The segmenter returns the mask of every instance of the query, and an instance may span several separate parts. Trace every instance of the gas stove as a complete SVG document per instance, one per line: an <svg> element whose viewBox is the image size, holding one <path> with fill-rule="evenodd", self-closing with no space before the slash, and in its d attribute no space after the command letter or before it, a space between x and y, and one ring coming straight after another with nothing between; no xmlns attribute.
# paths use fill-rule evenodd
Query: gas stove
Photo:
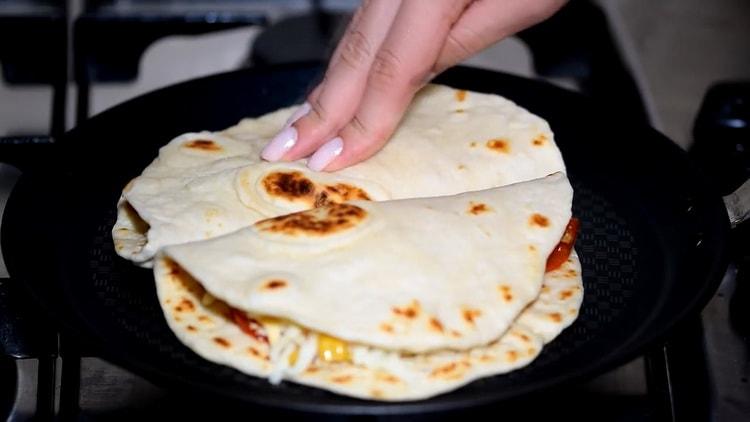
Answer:
<svg viewBox="0 0 750 422"><path fill-rule="evenodd" d="M720 288L701 315L686 319L664 342L628 364L588 381L555 389L534 396L455 414L408 416L409 420L496 416L539 419L547 417L621 421L702 420L742 420L750 417L750 400L747 308L750 261L748 227L741 227L733 233L735 255ZM66 7L67 21L76 29L74 73L78 88L75 113L79 121L122 97L130 88L134 96L149 87L148 77L138 73L149 66L147 48L160 48L160 54L181 54L181 47L152 44L165 36L189 35L200 43L217 34L234 31L233 39L241 43L232 65L266 66L324 54L354 5L342 0L327 8L321 2L285 1L276 3L225 1L219 6L194 1L172 2L164 8L159 2L142 0L137 2L93 1ZM0 254L0 342L5 356L0 357L0 414L11 420L111 420L165 417L217 417L248 413L257 416L284 416L286 411L261 408L236 408L234 404L196 397L156 384L112 364L82 347L74 339L56 332L54 326L19 283L8 277ZM637 82L619 53L617 37L600 9L587 1L573 2L552 19L471 59L468 64L541 78L591 96L604 105L644 122L652 119ZM721 86L708 97L696 122L694 156L716 181L716 188L728 193L748 171L750 146L747 84ZM0 162L5 153L29 157L34 144L52 142L66 116L58 100L51 107L55 124L49 133L0 138ZM20 171L6 164L0 164L0 215ZM282 48L289 28L304 28L315 41L300 47ZM128 53L115 60L97 37L112 36ZM145 34L130 44L118 35L134 31ZM33 10L35 1L19 1L15 10ZM45 80L59 90L65 90L53 76ZM0 19L13 19L12 14L0 14ZM399 419L397 415L370 419ZM345 418L317 416L322 419L349 419Z"/></svg>

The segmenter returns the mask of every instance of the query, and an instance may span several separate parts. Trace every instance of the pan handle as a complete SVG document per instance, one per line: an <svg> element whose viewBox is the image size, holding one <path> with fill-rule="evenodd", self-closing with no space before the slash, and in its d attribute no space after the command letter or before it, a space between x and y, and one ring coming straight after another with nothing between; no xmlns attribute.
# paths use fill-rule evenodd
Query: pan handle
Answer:
<svg viewBox="0 0 750 422"><path fill-rule="evenodd" d="M748 179L734 192L724 197L723 199L727 209L731 225L733 228L750 219L750 179Z"/></svg>

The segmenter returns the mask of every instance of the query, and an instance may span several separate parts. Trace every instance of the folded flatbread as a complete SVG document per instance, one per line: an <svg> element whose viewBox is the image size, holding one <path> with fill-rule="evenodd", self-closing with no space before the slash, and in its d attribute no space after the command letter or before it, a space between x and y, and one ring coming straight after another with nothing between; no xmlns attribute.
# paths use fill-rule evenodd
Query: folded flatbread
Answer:
<svg viewBox="0 0 750 422"><path fill-rule="evenodd" d="M363 163L332 173L315 173L306 168L303 162L269 163L259 160L260 150L275 133L282 128L293 109L288 108L253 119L245 119L235 126L219 133L204 132L181 135L162 148L157 159L125 187L118 205L118 218L112 233L117 253L143 266L150 266L157 250L163 246L209 238L228 233L263 219L326 204L357 200L383 200L450 195L462 192L486 189L541 177L566 170L548 123L501 96L459 90L432 84L418 94L393 137L380 152Z"/></svg>
<svg viewBox="0 0 750 422"><path fill-rule="evenodd" d="M571 214L572 189L562 173L548 177L498 188L442 197L381 202L357 201L327 204L315 209L264 220L249 227L218 238L166 247L156 260L155 275L159 299L170 327L184 343L206 358L276 382L285 379L357 397L390 400L418 399L448 391L480 377L507 372L529 363L578 313L582 296L580 266L574 253L560 269L545 274L546 259L561 239Z"/></svg>

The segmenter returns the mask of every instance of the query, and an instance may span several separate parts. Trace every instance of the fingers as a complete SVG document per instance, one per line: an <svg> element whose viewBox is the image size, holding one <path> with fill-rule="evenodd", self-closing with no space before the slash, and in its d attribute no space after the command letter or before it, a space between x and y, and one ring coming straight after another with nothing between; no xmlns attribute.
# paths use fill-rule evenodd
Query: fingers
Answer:
<svg viewBox="0 0 750 422"><path fill-rule="evenodd" d="M336 170L366 159L378 151L391 136L416 91L433 75L481 50L499 40L548 17L564 4L566 0L365 0L355 15L333 56L323 80L308 97L308 101L290 118L286 128L268 144L261 155L268 160L295 160L313 153L307 165L314 170Z"/></svg>
<svg viewBox="0 0 750 422"><path fill-rule="evenodd" d="M549 17L565 4L566 0L505 0L501 1L475 1L467 8L451 30L435 64L433 71L438 73L447 68L460 62L496 42Z"/></svg>
<svg viewBox="0 0 750 422"><path fill-rule="evenodd" d="M440 0L409 0L402 3L388 34L375 56L359 106L349 122L338 132L340 136L323 145L309 160L308 166L315 170L335 170L347 166L371 156L383 146L395 129L414 94L424 83L430 73L451 28L470 1Z"/></svg>
<svg viewBox="0 0 750 422"><path fill-rule="evenodd" d="M308 155L317 149L320 145L329 140L351 119L358 105L365 87L369 70L375 58L375 53L385 38L400 4L400 0L372 0L364 2L357 11L332 57L324 79L308 98L308 102L294 117L293 126L286 128L272 140L262 153L263 158L273 161L281 159L288 160L295 160Z"/></svg>

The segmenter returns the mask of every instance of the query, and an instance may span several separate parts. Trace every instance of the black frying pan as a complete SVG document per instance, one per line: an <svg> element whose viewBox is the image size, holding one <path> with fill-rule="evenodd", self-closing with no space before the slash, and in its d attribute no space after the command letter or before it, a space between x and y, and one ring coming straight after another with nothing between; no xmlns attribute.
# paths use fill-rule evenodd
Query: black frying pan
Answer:
<svg viewBox="0 0 750 422"><path fill-rule="evenodd" d="M728 216L720 198L708 192L705 182L678 147L652 129L595 105L579 95L538 82L482 70L458 68L445 73L439 81L458 87L504 95L549 121L564 156L575 191L574 213L583 222L577 246L582 262L585 297L579 320L548 346L532 365L509 374L483 379L450 393L419 402L381 403L353 399L288 383L274 388L267 381L203 360L181 344L168 329L157 302L151 271L137 268L114 254L110 231L115 219L115 205L122 187L155 157L160 146L178 134L189 131L222 129L235 123L242 117L259 115L299 101L321 69L300 66L234 72L187 82L143 96L94 117L66 135L45 164L23 176L10 200L2 227L2 247L12 277L23 280L64 325L118 364L158 382L214 394L232 400L320 412L385 414L435 411L478 405L510 398L598 374L640 354L689 313L699 311L714 291L727 265Z"/></svg>

